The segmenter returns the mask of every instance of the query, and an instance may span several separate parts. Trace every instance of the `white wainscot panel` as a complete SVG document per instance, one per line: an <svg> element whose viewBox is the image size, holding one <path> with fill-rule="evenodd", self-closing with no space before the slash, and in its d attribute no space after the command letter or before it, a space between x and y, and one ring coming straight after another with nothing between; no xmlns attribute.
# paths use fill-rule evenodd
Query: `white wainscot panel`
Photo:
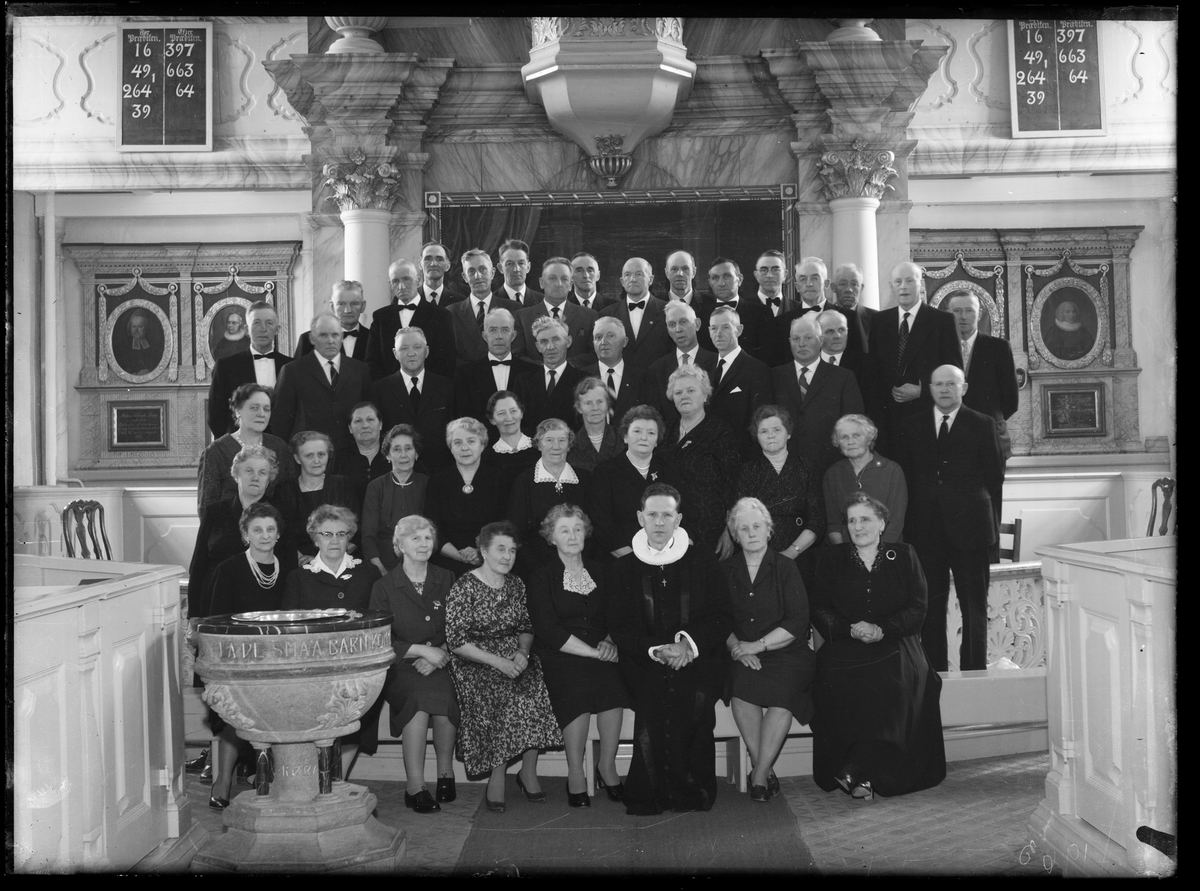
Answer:
<svg viewBox="0 0 1200 891"><path fill-rule="evenodd" d="M125 490L123 501L125 551L123 557L126 561L185 566L190 563L199 524L196 507L196 491L194 487L162 487L158 488L130 488Z"/></svg>
<svg viewBox="0 0 1200 891"><path fill-rule="evenodd" d="M1004 485L1003 521L1008 522L1018 518L1022 520L1022 555L1032 556L1038 548L1058 544L1109 540L1126 536L1125 499L1125 485L1119 472L1070 474L1010 474Z"/></svg>

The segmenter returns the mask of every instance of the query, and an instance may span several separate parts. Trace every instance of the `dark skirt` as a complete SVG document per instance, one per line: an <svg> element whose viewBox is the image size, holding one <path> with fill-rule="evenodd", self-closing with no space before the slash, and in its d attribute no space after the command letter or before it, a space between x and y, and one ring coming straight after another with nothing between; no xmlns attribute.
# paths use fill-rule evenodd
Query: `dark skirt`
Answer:
<svg viewBox="0 0 1200 891"><path fill-rule="evenodd" d="M393 665L389 671L382 700L386 699L390 708L390 728L392 737L399 738L404 728L419 711L431 715L445 715L456 728L460 722L459 710L452 680L448 670L440 669L427 676L421 675L408 660Z"/></svg>
<svg viewBox="0 0 1200 891"><path fill-rule="evenodd" d="M740 661L734 659L727 686L726 702L733 697L762 708L786 708L800 724L809 724L813 715L812 687L816 670L816 657L806 641L796 640L789 647L757 654L762 669L756 670L744 666Z"/></svg>
<svg viewBox="0 0 1200 891"><path fill-rule="evenodd" d="M538 655L543 667L543 676L550 698L551 706L561 729L583 714L597 714L616 708L629 708L632 703L616 663L559 652L549 652L539 647Z"/></svg>

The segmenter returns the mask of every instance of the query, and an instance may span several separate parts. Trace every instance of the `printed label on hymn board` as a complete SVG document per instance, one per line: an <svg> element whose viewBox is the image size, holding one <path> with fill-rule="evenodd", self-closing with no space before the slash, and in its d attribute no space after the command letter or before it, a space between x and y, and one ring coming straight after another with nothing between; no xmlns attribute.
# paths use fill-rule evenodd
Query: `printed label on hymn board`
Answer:
<svg viewBox="0 0 1200 891"><path fill-rule="evenodd" d="M156 22L120 25L120 112L117 123L117 151L212 151L212 24L204 22Z"/></svg>
<svg viewBox="0 0 1200 891"><path fill-rule="evenodd" d="M1012 137L1107 135L1097 22L1084 20L1017 19L1009 21L1010 52L1009 57Z"/></svg>

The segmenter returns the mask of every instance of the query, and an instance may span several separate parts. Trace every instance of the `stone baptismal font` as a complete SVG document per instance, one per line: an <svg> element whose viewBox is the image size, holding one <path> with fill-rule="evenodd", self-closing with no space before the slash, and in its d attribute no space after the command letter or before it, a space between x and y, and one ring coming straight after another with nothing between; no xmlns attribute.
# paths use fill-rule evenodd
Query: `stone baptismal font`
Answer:
<svg viewBox="0 0 1200 891"><path fill-rule="evenodd" d="M404 832L384 826L372 816L377 800L366 788L335 779L334 741L359 729L359 719L380 695L388 666L396 659L391 643L391 613L327 610L238 614L202 619L197 627L198 654L195 669L205 684L204 701L256 748L258 769L255 789L236 796L224 813L225 833L212 839L193 860L193 871L282 872L391 872L404 854Z"/></svg>

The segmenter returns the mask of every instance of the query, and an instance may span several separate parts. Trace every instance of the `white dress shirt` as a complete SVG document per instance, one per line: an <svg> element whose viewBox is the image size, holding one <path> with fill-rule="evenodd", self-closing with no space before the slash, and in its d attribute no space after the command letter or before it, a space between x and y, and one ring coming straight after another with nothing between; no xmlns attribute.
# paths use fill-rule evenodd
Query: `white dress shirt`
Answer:
<svg viewBox="0 0 1200 891"><path fill-rule="evenodd" d="M625 363L623 359L616 365L611 367L613 374L613 379L617 394L621 393L621 388ZM610 367L602 360L598 362L598 368L599 376L603 384L607 387L609 376Z"/></svg>
<svg viewBox="0 0 1200 891"><path fill-rule="evenodd" d="M940 430L943 417L948 417L947 427L949 431L953 427L958 413L962 406L961 404L952 411L947 413L935 405L934 409L935 429L935 437Z"/></svg>
<svg viewBox="0 0 1200 891"><path fill-rule="evenodd" d="M723 361L725 362L721 367L721 374L718 383L728 371L731 365L742 351L739 344L725 356L719 356L718 362Z"/></svg>
<svg viewBox="0 0 1200 891"><path fill-rule="evenodd" d="M778 317L781 311L782 303L782 293L775 298L780 300L780 305L775 305L768 303L769 296L759 289L757 296L763 306L769 309L774 317Z"/></svg>
<svg viewBox="0 0 1200 891"><path fill-rule="evenodd" d="M340 375L340 361L343 355L340 351L332 360L326 358L318 353L318 356L327 379L332 384L332 380L329 365L331 361L335 369L337 369Z"/></svg>
<svg viewBox="0 0 1200 891"><path fill-rule="evenodd" d="M505 291L509 298L522 305L523 307L524 291L524 286L519 292L509 287L506 282L504 286Z"/></svg>
<svg viewBox="0 0 1200 891"><path fill-rule="evenodd" d="M699 348L699 344L685 352L676 348L677 365L681 367L685 365L695 365L698 356ZM687 364L684 361L685 354L688 358Z"/></svg>
<svg viewBox="0 0 1200 891"><path fill-rule="evenodd" d="M507 366L503 365L491 365L491 370L496 386L497 392L507 390L511 374L511 365ZM489 362L494 361L513 361L513 356L511 350L504 356L498 358L489 352L487 358Z"/></svg>
<svg viewBox="0 0 1200 891"><path fill-rule="evenodd" d="M257 352L251 347L251 352L256 382L259 386L274 388L277 383L277 375L274 359L267 354ZM261 355L268 355L266 359L260 361L255 357Z"/></svg>

